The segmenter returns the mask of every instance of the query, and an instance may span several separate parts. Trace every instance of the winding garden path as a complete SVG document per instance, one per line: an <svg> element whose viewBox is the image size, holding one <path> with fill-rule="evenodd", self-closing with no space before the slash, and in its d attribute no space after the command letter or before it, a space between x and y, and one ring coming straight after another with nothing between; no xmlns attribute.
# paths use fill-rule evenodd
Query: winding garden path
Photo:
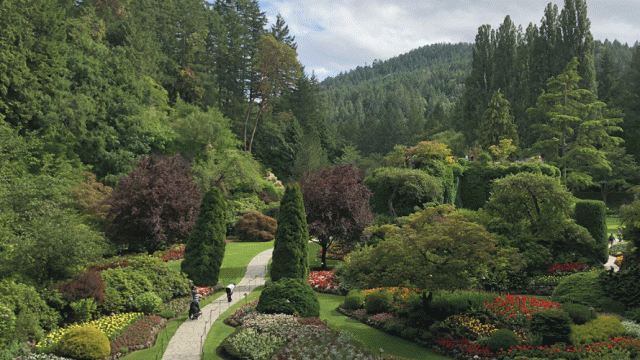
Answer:
<svg viewBox="0 0 640 360"><path fill-rule="evenodd" d="M202 315L199 319L194 321L187 319L178 329L169 342L161 360L201 360L202 346L212 325L217 319L219 315L223 313L233 305L243 299L245 294L250 294L256 287L264 285L267 268L268 263L272 255L273 249L268 249L254 257L250 262L243 278L235 287L231 302L227 301L226 294L224 294L217 300L210 303L206 306L202 308Z"/></svg>

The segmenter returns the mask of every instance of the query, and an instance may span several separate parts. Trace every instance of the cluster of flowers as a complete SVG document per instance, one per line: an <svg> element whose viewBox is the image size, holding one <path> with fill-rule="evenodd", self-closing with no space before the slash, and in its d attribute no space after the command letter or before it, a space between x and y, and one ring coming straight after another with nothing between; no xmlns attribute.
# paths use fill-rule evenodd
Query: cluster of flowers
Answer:
<svg viewBox="0 0 640 360"><path fill-rule="evenodd" d="M449 355L453 353L458 352L462 353L466 358L487 357L494 355L486 346L476 345L470 342L466 339L460 339L438 338L435 343L435 348L438 352Z"/></svg>
<svg viewBox="0 0 640 360"><path fill-rule="evenodd" d="M93 326L104 332L109 340L115 339L125 328L144 315L143 313L126 313L103 317L99 319L80 324L73 324L66 327L54 330L44 337L35 347L36 352L47 353L52 352L55 350L60 339L65 333L71 329L83 326Z"/></svg>
<svg viewBox="0 0 640 360"><path fill-rule="evenodd" d="M405 287L380 287L382 288L369 289L361 291L365 296L377 291L382 290L386 291L392 294L395 298L399 298L404 299L416 294L420 293L420 289Z"/></svg>
<svg viewBox="0 0 640 360"><path fill-rule="evenodd" d="M508 355L513 358L518 356L535 357L550 359L563 359L582 358L581 354L599 354L603 355L613 350L622 350L629 353L631 358L636 358L640 353L640 343L637 339L628 337L615 337L605 341L601 341L587 346L579 347L534 346L519 345L507 351Z"/></svg>
<svg viewBox="0 0 640 360"><path fill-rule="evenodd" d="M621 265L624 258L624 256L617 256L615 260L615 265L616 263L619 267Z"/></svg>
<svg viewBox="0 0 640 360"><path fill-rule="evenodd" d="M227 319L235 325L228 324L234 326L241 325L245 317L249 314L254 313L258 303L258 299L256 299L244 305L243 305L237 310Z"/></svg>
<svg viewBox="0 0 640 360"><path fill-rule="evenodd" d="M380 313L367 317L366 322L369 325L375 328L384 328L390 324L399 321L393 314L389 313Z"/></svg>
<svg viewBox="0 0 640 360"><path fill-rule="evenodd" d="M487 338L491 336L491 334L498 330L494 325L490 324L483 324L477 319L467 315L454 315L447 318L447 321L451 323L454 327L458 328L462 328L473 335L476 338L481 337L485 337Z"/></svg>
<svg viewBox="0 0 640 360"><path fill-rule="evenodd" d="M152 344L156 335L164 326L167 320L155 315L149 315L140 319L134 323L115 339L110 342L112 353L112 355L119 351L120 348L126 348L130 350L144 348Z"/></svg>
<svg viewBox="0 0 640 360"><path fill-rule="evenodd" d="M339 283L336 279L334 271L311 271L308 278L308 282L316 291L324 293L329 293L338 294Z"/></svg>
<svg viewBox="0 0 640 360"><path fill-rule="evenodd" d="M180 260L184 258L184 253L186 245L184 244L177 247L175 247L163 252L161 256L158 256L165 262L177 260Z"/></svg>
<svg viewBox="0 0 640 360"><path fill-rule="evenodd" d="M548 273L551 275L556 275L564 273L574 273L583 271L586 269L585 264L581 263L568 263L562 264L556 263L549 266Z"/></svg>
<svg viewBox="0 0 640 360"><path fill-rule="evenodd" d="M527 296L512 295L496 297L493 301L483 303L484 309L495 319L504 323L515 325L524 325L527 320L531 319L531 314L540 310L557 309L562 305L558 303Z"/></svg>
<svg viewBox="0 0 640 360"><path fill-rule="evenodd" d="M204 298L205 298L211 295L215 290L215 288L214 287L204 286L196 286L194 287L196 291L196 292L202 296Z"/></svg>

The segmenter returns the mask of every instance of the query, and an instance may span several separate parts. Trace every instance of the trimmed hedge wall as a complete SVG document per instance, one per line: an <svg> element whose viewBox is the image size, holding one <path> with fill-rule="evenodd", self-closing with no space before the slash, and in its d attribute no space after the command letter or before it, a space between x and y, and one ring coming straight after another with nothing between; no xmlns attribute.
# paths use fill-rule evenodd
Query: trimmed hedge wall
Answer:
<svg viewBox="0 0 640 360"><path fill-rule="evenodd" d="M502 178L508 175L523 172L537 173L555 177L560 177L560 171L557 167L540 163L532 162L514 163L507 165L487 166L483 166L471 163L465 170L462 176L459 187L459 194L462 207L469 209L476 210L482 208L486 203L490 196L493 180Z"/></svg>
<svg viewBox="0 0 640 360"><path fill-rule="evenodd" d="M606 206L603 201L593 200L576 200L574 218L577 224L586 228L599 246L607 243ZM599 260L605 263L608 259L608 251L604 251L603 251ZM603 248L607 250L607 246Z"/></svg>

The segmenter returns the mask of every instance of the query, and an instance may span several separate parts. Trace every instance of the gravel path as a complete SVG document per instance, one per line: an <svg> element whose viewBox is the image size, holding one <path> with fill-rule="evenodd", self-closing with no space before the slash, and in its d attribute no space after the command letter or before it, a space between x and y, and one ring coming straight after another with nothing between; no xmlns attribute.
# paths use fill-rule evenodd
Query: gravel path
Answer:
<svg viewBox="0 0 640 360"><path fill-rule="evenodd" d="M228 302L225 292L218 299L210 303L206 306L202 308L202 316L197 320L191 320L187 319L178 329L170 341L162 357L162 360L200 360L202 352L202 345L212 325L220 315L232 306L244 298L245 294L249 294L258 286L264 285L267 268L268 263L272 255L273 249L269 249L259 254L251 260L248 266L244 277L235 287L231 302Z"/></svg>

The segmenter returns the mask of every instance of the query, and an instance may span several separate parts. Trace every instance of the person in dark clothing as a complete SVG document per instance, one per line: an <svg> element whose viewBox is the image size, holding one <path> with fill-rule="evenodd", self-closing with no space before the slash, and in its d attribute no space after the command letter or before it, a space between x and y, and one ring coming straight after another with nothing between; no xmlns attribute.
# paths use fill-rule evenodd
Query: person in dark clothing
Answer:
<svg viewBox="0 0 640 360"><path fill-rule="evenodd" d="M200 306L199 308L199 303L201 299L200 295L195 288L192 291L192 301L190 307L189 314L189 318L193 320L193 319L197 319L201 313Z"/></svg>
<svg viewBox="0 0 640 360"><path fill-rule="evenodd" d="M233 284L228 285L226 289L227 294L228 302L231 302L232 301L232 297L233 291L235 287L235 284L231 283Z"/></svg>

